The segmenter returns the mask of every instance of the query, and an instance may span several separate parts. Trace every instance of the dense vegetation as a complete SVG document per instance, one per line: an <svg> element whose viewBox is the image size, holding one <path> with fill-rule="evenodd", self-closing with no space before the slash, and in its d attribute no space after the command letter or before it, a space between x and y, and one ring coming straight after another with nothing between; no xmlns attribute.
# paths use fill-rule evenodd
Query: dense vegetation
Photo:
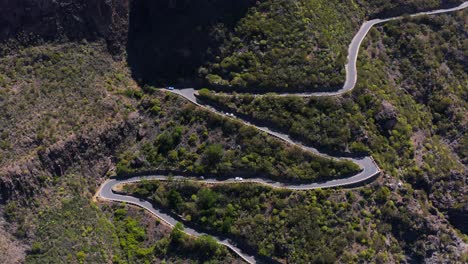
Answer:
<svg viewBox="0 0 468 264"><path fill-rule="evenodd" d="M168 1L148 1L138 0L132 2L129 34L128 61L137 80L157 86L170 86L175 84L183 86L191 86L203 83L213 88L225 90L263 91L296 90L329 90L341 86L344 80L344 66L346 62L348 45L363 21L371 17L386 17L457 4L460 0L441 1L437 0L429 1L414 0L410 1L373 1L305 0L295 1L291 0L239 1L227 0L205 1L179 1L168 4Z"/></svg>
<svg viewBox="0 0 468 264"><path fill-rule="evenodd" d="M385 34L382 38L383 43L387 46L388 60L395 63L401 75L394 81L400 85L420 104L424 105L431 114L434 133L446 139L448 143L453 143L454 149L463 161L467 154L460 150L466 149L466 133L459 133L468 129L468 125L465 114L468 107L466 83L468 79L467 67L464 54L467 50L466 43L461 36L466 35L466 29L462 21L467 12L463 11L457 13L455 22L448 16L439 16L429 19L418 19L415 23L395 24L390 24L383 28ZM369 51L374 55L376 46L372 46Z"/></svg>
<svg viewBox="0 0 468 264"><path fill-rule="evenodd" d="M266 0L249 9L247 13L237 24L232 32L225 29L217 30L214 38L222 41L219 48L219 53L207 64L199 69L199 73L206 78L210 86L219 88L251 91L308 90L326 90L340 87L344 80L344 67L346 63L347 49L352 38L366 17L362 10L367 10L367 15L380 17L384 18L422 10L428 10L435 9L441 6L451 6L463 1L408 1L357 1L358 5L352 1L346 1L304 0L300 1L280 0Z"/></svg>
<svg viewBox="0 0 468 264"><path fill-rule="evenodd" d="M189 104L171 94L163 95L157 96L147 96L141 100L140 110L148 114L151 121L144 124L142 130L145 135L155 135L140 141L134 148L129 148L123 153L117 166L117 173L124 173L160 169L169 169L175 172L203 175L207 174L217 177L226 177L234 175L255 176L263 175L279 181L321 180L346 176L359 171L359 167L349 161L339 161L328 159L313 155L297 147L290 146L255 129L244 125L237 121L217 115ZM162 105L171 106L161 109Z"/></svg>
<svg viewBox="0 0 468 264"><path fill-rule="evenodd" d="M452 15L445 15L415 20L414 23L392 23L385 26L381 35L383 43L387 46L387 58L380 58L386 65L395 65L387 70L390 76L399 76L392 80L412 96L416 104L424 108L419 115L427 114L429 120L427 126L420 126L412 136L415 153L416 168L406 175L416 187L425 189L436 206L448 214L451 222L466 233L468 231L463 221L467 209L464 205L463 188L465 180L467 160L468 138L467 134L468 124L466 117L468 92L467 88L468 78L466 59L467 46L463 36L467 35L464 21L468 13L465 9ZM373 45L369 49L370 56L375 56L377 46Z"/></svg>
<svg viewBox="0 0 468 264"><path fill-rule="evenodd" d="M342 191L323 190L296 192L273 189L259 185L245 184L233 184L208 186L195 183L173 181L175 182L148 182L128 185L123 189L130 194L151 200L157 207L170 208L174 214L182 215L187 225L198 223L211 232L220 232L244 241L246 247L254 247L260 255L268 256L291 263L374 262L378 263L401 262L408 256L414 261L419 261L427 255L424 239L434 230L428 229L425 217L426 213L415 214L409 209L415 206L415 200L422 198L420 194L407 187L391 191L388 187L382 186L365 187L360 190ZM448 230L442 229L439 234L440 244L447 245L453 243ZM427 211L430 205L423 198L418 205ZM456 258L456 252L452 252L444 257Z"/></svg>
<svg viewBox="0 0 468 264"><path fill-rule="evenodd" d="M384 18L410 14L423 11L435 10L441 8L447 8L459 5L465 1L463 0L390 0L392 1L384 0L359 0L356 2L361 2L366 8L367 14L372 18Z"/></svg>
<svg viewBox="0 0 468 264"><path fill-rule="evenodd" d="M4 114L0 116L2 135L1 153L3 158L1 171L2 183L9 182L21 187L17 190L2 188L2 196L15 195L22 198L8 203L2 212L8 222L8 232L14 233L16 239L29 246L27 261L33 263L54 262L118 262L139 263L145 260L164 259L171 261L185 258L202 261L215 258L222 262L234 262L233 258L207 238L196 241L182 237L172 244L170 237L148 233L148 225L136 224L140 218L122 213L117 217L111 209L104 208L104 214L93 204L88 201L99 183L95 178L110 174L114 166L119 173L126 172L159 169L182 171L193 174L209 174L220 177L236 174L257 175L262 174L282 181L342 177L357 170L356 165L316 157L232 120L226 119L192 106L178 97L157 92L146 96L130 78L129 73L121 62L113 62L100 44L74 43L61 45L46 45L23 49L2 59L1 90L2 95L0 105ZM213 254L205 255L192 252L206 252L205 247L212 249ZM145 85L145 91L150 92L154 89ZM149 226L159 231L165 228ZM117 160L115 165L108 157ZM69 179L70 170L74 176Z"/></svg>
<svg viewBox="0 0 468 264"><path fill-rule="evenodd" d="M407 21L387 23L378 30L373 30L365 44L366 52L359 62L359 84L354 92L338 98L301 98L268 96L256 97L246 95L224 96L203 91L199 94L208 101L224 107L230 111L246 115L259 122L266 122L308 143L330 150L359 152L368 151L377 159L382 168L393 175L401 176L413 184L417 188L424 188L438 207L449 212L456 226L465 230L460 220L464 210L460 199L462 176L466 171L466 133L467 125L465 115L467 107L465 89L467 77L463 53L466 48L460 36L466 34L462 21L466 11L461 11L452 16L444 15Z"/></svg>
<svg viewBox="0 0 468 264"><path fill-rule="evenodd" d="M467 241L465 188L468 141L466 117L466 33L465 12L389 23L373 31L365 42L359 65L359 83L356 91L341 98L310 99L236 96L232 99L212 96L213 102L287 132L303 141L330 151L370 152L386 173L373 185L350 191L336 190L300 192L281 191L253 185L203 186L185 182L155 183L126 189L184 216L187 225L197 223L214 232L222 232L244 241L263 255L296 263L305 260L312 262L340 261L345 262L467 262L467 256L462 250ZM132 80L126 62L110 56L105 45L98 43L42 43L39 47L0 46L0 258L0 262L12 262L9 254L22 251L28 263L90 263L201 262L238 263L238 259L208 237L195 240L184 235L179 225L173 232L143 211L132 207L93 202L91 198L100 182L115 170L120 173L159 169L217 176L238 175L263 175L279 180L318 180L344 176L358 168L351 164L321 159L285 144L253 129L194 107L176 97L156 92L149 86L142 87L146 94ZM243 5L235 17L223 18L231 9L201 26L187 19L168 35L156 34L141 42L130 43L128 60L131 70L147 70L150 77L164 83L200 73L214 86L235 87L258 91L273 88L332 88L343 75L344 51L353 32L366 17L394 15L421 9L431 9L451 1L282 1L250 2L231 1ZM211 34L204 39L195 33L178 42L183 32L178 29ZM199 2L193 17L213 17L200 12L205 6ZM149 65L131 59L136 55L151 61ZM191 53L191 40L200 40L195 50L201 53ZM167 77L154 73L155 63L161 72L172 71ZM178 18L161 17L163 21L178 22ZM135 54L131 47L141 47L142 54ZM150 81L133 74L141 84ZM147 25L140 33L149 36ZM79 24L80 18L66 14ZM461 231L456 233L450 223Z"/></svg>
<svg viewBox="0 0 468 264"><path fill-rule="evenodd" d="M293 1L287 0L261 2L253 8L240 20L235 29L230 35L222 33L227 36L219 49L220 53L216 59L200 69L200 74L206 74L206 78L210 85L221 87L234 87L238 89L258 90L279 89L322 89L339 87L344 79L344 64L346 63L347 47L359 26L361 10L349 1L331 1L315 0Z"/></svg>
<svg viewBox="0 0 468 264"><path fill-rule="evenodd" d="M101 44L74 43L61 45L46 45L24 49L1 59L0 106L2 110L0 117L2 136L0 153L3 160L0 172L2 196L10 194L21 198L11 200L2 207L1 228L15 235L9 245L0 244L0 249L10 252L16 242L26 251L26 263L141 263L185 261L218 263L235 262L235 258L225 248L218 245L208 236L196 240L180 234L180 229L171 236L169 228L150 218L142 211L124 207L111 208L100 203L101 208L91 200L100 177L108 171L108 157L135 132L124 130L132 127L131 113L136 114L137 99L143 95L131 79L128 70L118 61L113 61ZM17 190L8 190L8 180L22 186ZM123 122L124 131L113 129ZM8 256L2 253L0 262L4 262ZM9 225L3 225L3 218ZM124 138L119 140L121 132ZM4 236L0 234L3 243Z"/></svg>
<svg viewBox="0 0 468 264"><path fill-rule="evenodd" d="M110 263L151 263L165 261L183 260L204 263L217 263L234 262L234 257L224 248L219 245L209 237L191 238L182 233L180 225L171 232L169 227L163 225L157 219L145 217L144 211L123 205L110 206L101 203L99 208L96 203L90 201L90 194L87 190L83 190L86 186L77 175L67 175L63 179L57 180L54 186L62 190L50 198L49 206L42 204L34 210L38 218L25 218L25 208L20 208L16 202L9 203L6 208L6 219L19 226L15 235L33 240L25 263ZM28 232L33 226L38 230L33 234ZM54 202L53 198L61 198ZM74 187L70 192L70 185Z"/></svg>
<svg viewBox="0 0 468 264"><path fill-rule="evenodd" d="M338 97L316 98L305 99L295 96L280 97L273 95L266 95L261 97L257 97L252 95L231 95L215 93L205 90L199 92L199 98L206 103L213 104L224 108L229 112L233 112L244 117L249 118L258 123L263 123L278 130L280 130L302 141L311 145L328 151L339 152L364 152L369 149L364 145L366 138L362 125L366 120L359 110L359 106L349 96L343 97Z"/></svg>

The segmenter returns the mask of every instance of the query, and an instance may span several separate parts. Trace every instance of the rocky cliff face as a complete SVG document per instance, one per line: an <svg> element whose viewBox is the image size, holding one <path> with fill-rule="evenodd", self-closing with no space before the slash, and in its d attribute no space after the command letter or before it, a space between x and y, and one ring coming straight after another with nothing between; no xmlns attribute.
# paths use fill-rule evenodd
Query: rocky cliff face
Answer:
<svg viewBox="0 0 468 264"><path fill-rule="evenodd" d="M79 40L83 39L92 40L103 38L107 43L109 50L112 54L118 54L124 50L126 41L128 24L129 4L129 0L78 0L74 1L64 0L0 0L0 42L5 43L12 39L21 44L25 44L36 43L41 41L62 40Z"/></svg>
<svg viewBox="0 0 468 264"><path fill-rule="evenodd" d="M139 119L137 115L134 115L126 121L117 121L113 124L109 124L92 132L79 135L72 135L68 138L53 145L43 150L38 151L37 156L31 158L31 159L18 162L0 169L0 204L4 203L12 199L20 199L26 197L32 197L36 194L41 192L42 187L41 176L63 176L70 168L79 168L79 171L87 175L102 176L108 171L111 165L111 160L116 150L125 139L129 137L135 137L137 123Z"/></svg>

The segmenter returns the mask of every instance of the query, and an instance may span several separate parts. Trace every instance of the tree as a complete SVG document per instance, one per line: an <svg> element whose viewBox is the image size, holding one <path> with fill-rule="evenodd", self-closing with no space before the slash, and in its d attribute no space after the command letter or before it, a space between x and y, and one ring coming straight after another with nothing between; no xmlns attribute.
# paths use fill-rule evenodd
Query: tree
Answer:
<svg viewBox="0 0 468 264"><path fill-rule="evenodd" d="M179 222L177 222L177 223L174 227L170 235L171 241L171 243L174 243L175 245L179 245L184 241L185 237L185 233L183 232L184 228L182 224Z"/></svg>
<svg viewBox="0 0 468 264"><path fill-rule="evenodd" d="M174 141L172 136L167 132L164 132L161 134L156 138L155 144L156 146L157 144L159 153L167 154L169 150L173 149L174 147Z"/></svg>
<svg viewBox="0 0 468 264"><path fill-rule="evenodd" d="M211 208L215 205L217 198L217 196L215 192L208 188L204 188L200 190L197 195L198 199L197 200L197 206L201 209L206 210Z"/></svg>
<svg viewBox="0 0 468 264"><path fill-rule="evenodd" d="M219 253L220 249L220 247L217 242L213 237L207 235L203 235L199 237L198 237L195 243L196 248L199 253L203 259L209 259Z"/></svg>
<svg viewBox="0 0 468 264"><path fill-rule="evenodd" d="M214 144L207 146L204 152L204 160L207 165L212 166L213 166L220 162L224 154L224 152L223 148L221 144Z"/></svg>
<svg viewBox="0 0 468 264"><path fill-rule="evenodd" d="M182 202L182 198L180 194L180 193L175 190L171 189L168 195L168 199L169 205L172 209L173 208L177 209L178 207Z"/></svg>
<svg viewBox="0 0 468 264"><path fill-rule="evenodd" d="M86 257L86 253L82 251L80 251L76 253L76 257L79 262L80 263L84 263L84 261Z"/></svg>
<svg viewBox="0 0 468 264"><path fill-rule="evenodd" d="M376 193L376 199L378 202L383 203L387 202L388 199L391 193L389 189L387 187L383 186L383 187L379 189Z"/></svg>

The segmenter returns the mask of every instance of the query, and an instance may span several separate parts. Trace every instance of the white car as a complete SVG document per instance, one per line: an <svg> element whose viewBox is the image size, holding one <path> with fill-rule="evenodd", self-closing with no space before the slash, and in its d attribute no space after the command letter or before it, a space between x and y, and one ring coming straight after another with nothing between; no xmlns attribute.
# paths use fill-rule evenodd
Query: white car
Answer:
<svg viewBox="0 0 468 264"><path fill-rule="evenodd" d="M239 177L235 177L235 179L233 180L238 181L243 181L243 178Z"/></svg>

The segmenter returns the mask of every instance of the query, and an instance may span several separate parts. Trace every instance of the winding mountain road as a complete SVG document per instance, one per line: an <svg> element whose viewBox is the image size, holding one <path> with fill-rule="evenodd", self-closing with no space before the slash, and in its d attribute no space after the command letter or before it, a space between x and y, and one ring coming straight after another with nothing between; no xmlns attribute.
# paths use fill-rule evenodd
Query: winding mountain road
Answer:
<svg viewBox="0 0 468 264"><path fill-rule="evenodd" d="M359 165L362 170L357 174L347 178L327 181L325 182L305 184L291 184L276 182L268 179L260 178L245 179L243 182L253 182L270 186L276 188L282 188L296 190L307 190L319 188L329 188L341 186L353 186L357 184L363 184L380 174L380 169L374 161L372 157L354 158L342 157L332 157L326 154L320 152L316 149L302 144L293 140L287 135L273 131L266 127L260 127L250 123L248 121L239 119L244 124L256 128L288 143L299 147L316 155L333 159L348 159ZM156 208L149 202L130 196L123 195L115 193L113 189L117 185L148 180L157 180L164 181L170 178L164 175L148 175L134 177L127 179L110 179L103 183L96 194L100 199L120 202L124 202L144 208L167 224L172 227L178 222L174 217ZM348 49L348 62L345 66L346 72L346 80L343 86L340 90L334 92L288 93L280 94L277 96L284 96L291 95L304 97L315 96L336 96L352 90L355 86L357 81L357 71L356 64L360 46L363 40L369 31L374 25L390 21L404 18L404 16L385 19L376 19L365 22L354 37ZM245 261L249 263L256 263L261 261L258 257L250 255L243 251L240 246L226 238L217 236L213 236L219 243L225 245L238 255ZM197 91L191 88L168 91L181 96L193 103L209 111L231 118L220 111L210 106L201 104L196 97ZM413 14L410 17L425 15L431 15L456 11L461 10L468 7L468 1L457 7ZM221 181L214 179L209 179L201 180L194 178L190 178L179 176L175 176L170 179L190 180L202 182L210 184L225 184L237 182L233 179ZM199 236L205 234L196 230L185 227L184 232L193 236Z"/></svg>

